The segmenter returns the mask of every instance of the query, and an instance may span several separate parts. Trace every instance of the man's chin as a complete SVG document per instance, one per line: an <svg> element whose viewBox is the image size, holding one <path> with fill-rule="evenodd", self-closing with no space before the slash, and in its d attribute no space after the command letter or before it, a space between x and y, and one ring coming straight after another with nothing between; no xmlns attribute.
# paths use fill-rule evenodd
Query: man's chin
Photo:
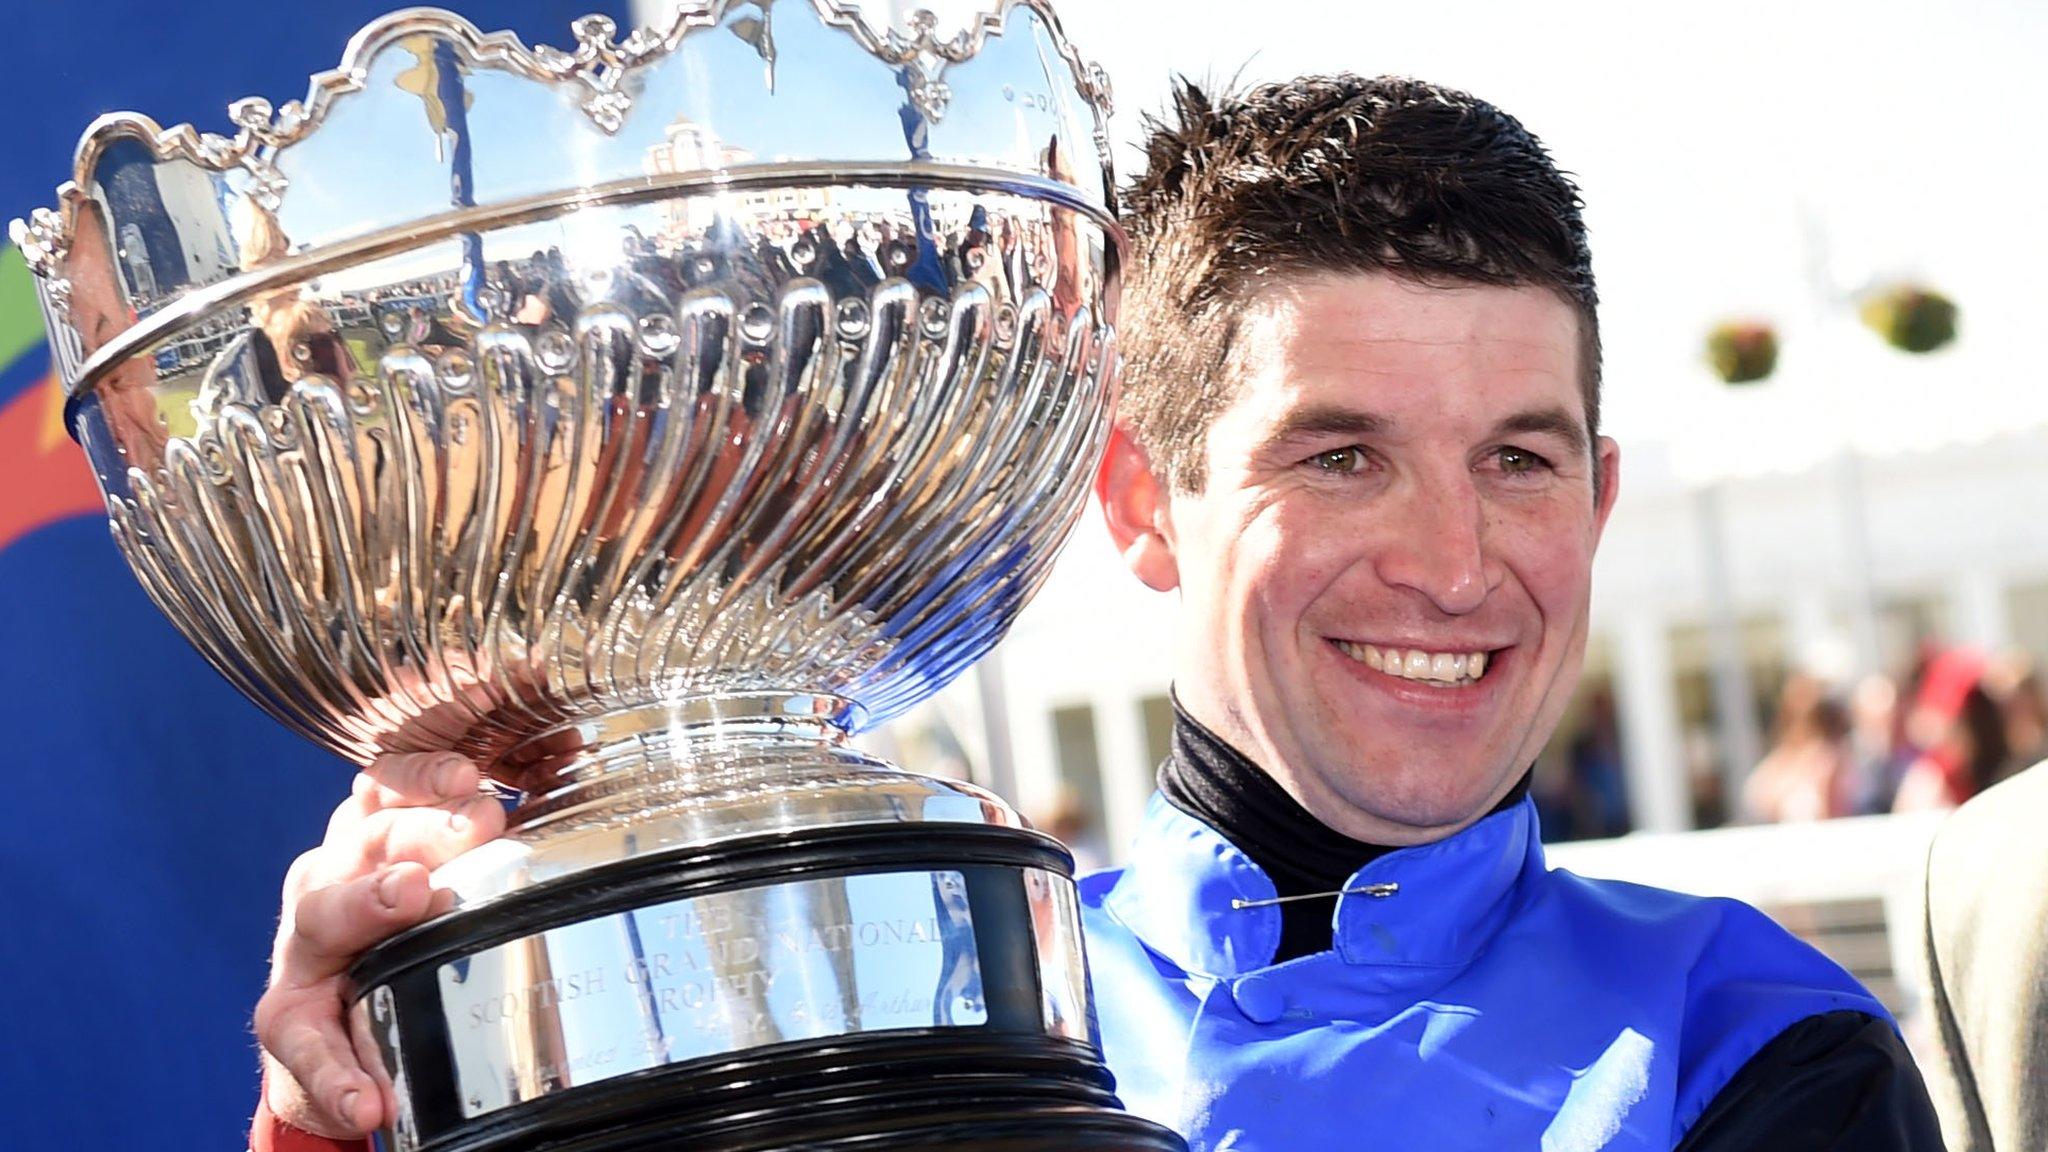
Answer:
<svg viewBox="0 0 2048 1152"><path fill-rule="evenodd" d="M1397 780L1353 800L1351 805L1362 831L1374 831L1377 835L1361 836L1352 830L1345 833L1369 842L1402 846L1423 844L1440 840L1466 828L1488 814L1512 785L1511 781L1478 788L1445 791L1440 780L1425 780L1405 789Z"/></svg>

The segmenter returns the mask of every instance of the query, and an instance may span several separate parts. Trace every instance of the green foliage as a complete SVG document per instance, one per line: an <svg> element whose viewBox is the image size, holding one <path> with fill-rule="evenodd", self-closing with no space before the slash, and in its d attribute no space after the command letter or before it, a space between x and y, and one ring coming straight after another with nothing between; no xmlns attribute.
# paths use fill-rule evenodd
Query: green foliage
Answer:
<svg viewBox="0 0 2048 1152"><path fill-rule="evenodd" d="M1725 384L1736 385L1758 382L1768 378L1775 369L1779 347L1777 334L1773 326L1764 321L1732 321L1718 324L1709 331L1706 342L1706 361Z"/></svg>
<svg viewBox="0 0 2048 1152"><path fill-rule="evenodd" d="M5 367L27 349L43 341L44 329L33 276L19 250L10 245L0 245L0 367Z"/></svg>
<svg viewBox="0 0 2048 1152"><path fill-rule="evenodd" d="M1923 354L1943 347L1956 337L1958 307L1943 295L1917 285L1904 284L1891 287L1868 297L1859 308L1862 322L1894 348L1913 354Z"/></svg>

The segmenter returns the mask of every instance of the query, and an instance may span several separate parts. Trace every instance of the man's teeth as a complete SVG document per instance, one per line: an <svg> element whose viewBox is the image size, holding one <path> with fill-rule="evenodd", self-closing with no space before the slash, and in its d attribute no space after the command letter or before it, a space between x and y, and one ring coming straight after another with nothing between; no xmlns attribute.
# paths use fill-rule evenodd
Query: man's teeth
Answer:
<svg viewBox="0 0 2048 1152"><path fill-rule="evenodd" d="M1405 679L1455 684L1477 680L1483 675L1489 658L1487 652L1453 653L1435 653L1411 649L1381 648L1371 645L1339 641L1339 646L1346 654L1376 670Z"/></svg>

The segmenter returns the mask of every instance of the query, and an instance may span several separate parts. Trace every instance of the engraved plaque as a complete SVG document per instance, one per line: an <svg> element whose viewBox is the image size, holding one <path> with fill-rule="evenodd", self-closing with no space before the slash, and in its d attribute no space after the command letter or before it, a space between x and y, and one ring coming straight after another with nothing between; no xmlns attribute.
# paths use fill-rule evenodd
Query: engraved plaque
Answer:
<svg viewBox="0 0 2048 1152"><path fill-rule="evenodd" d="M554 1091L660 1066L782 1042L892 1029L975 1026L987 1022L979 962L964 879L957 870L863 875L769 885L670 902L541 932L441 966L438 978L464 1116L472 1118Z"/></svg>

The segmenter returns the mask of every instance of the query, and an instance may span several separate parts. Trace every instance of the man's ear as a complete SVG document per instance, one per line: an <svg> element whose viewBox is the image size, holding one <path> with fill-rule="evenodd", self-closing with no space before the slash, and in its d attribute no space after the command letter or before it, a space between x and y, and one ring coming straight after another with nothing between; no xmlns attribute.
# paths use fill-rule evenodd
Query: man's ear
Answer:
<svg viewBox="0 0 2048 1152"><path fill-rule="evenodd" d="M1596 508L1595 540L1602 533L1618 497L1620 481L1620 448L1616 441L1606 436L1598 436L1594 448L1594 462L1598 477Z"/></svg>
<svg viewBox="0 0 2048 1152"><path fill-rule="evenodd" d="M1117 423L1111 431L1105 456L1096 478L1095 491L1113 541L1130 570L1149 587L1157 591L1171 591L1179 586L1178 570L1171 537L1170 508L1167 488L1154 473L1146 453L1123 423Z"/></svg>

